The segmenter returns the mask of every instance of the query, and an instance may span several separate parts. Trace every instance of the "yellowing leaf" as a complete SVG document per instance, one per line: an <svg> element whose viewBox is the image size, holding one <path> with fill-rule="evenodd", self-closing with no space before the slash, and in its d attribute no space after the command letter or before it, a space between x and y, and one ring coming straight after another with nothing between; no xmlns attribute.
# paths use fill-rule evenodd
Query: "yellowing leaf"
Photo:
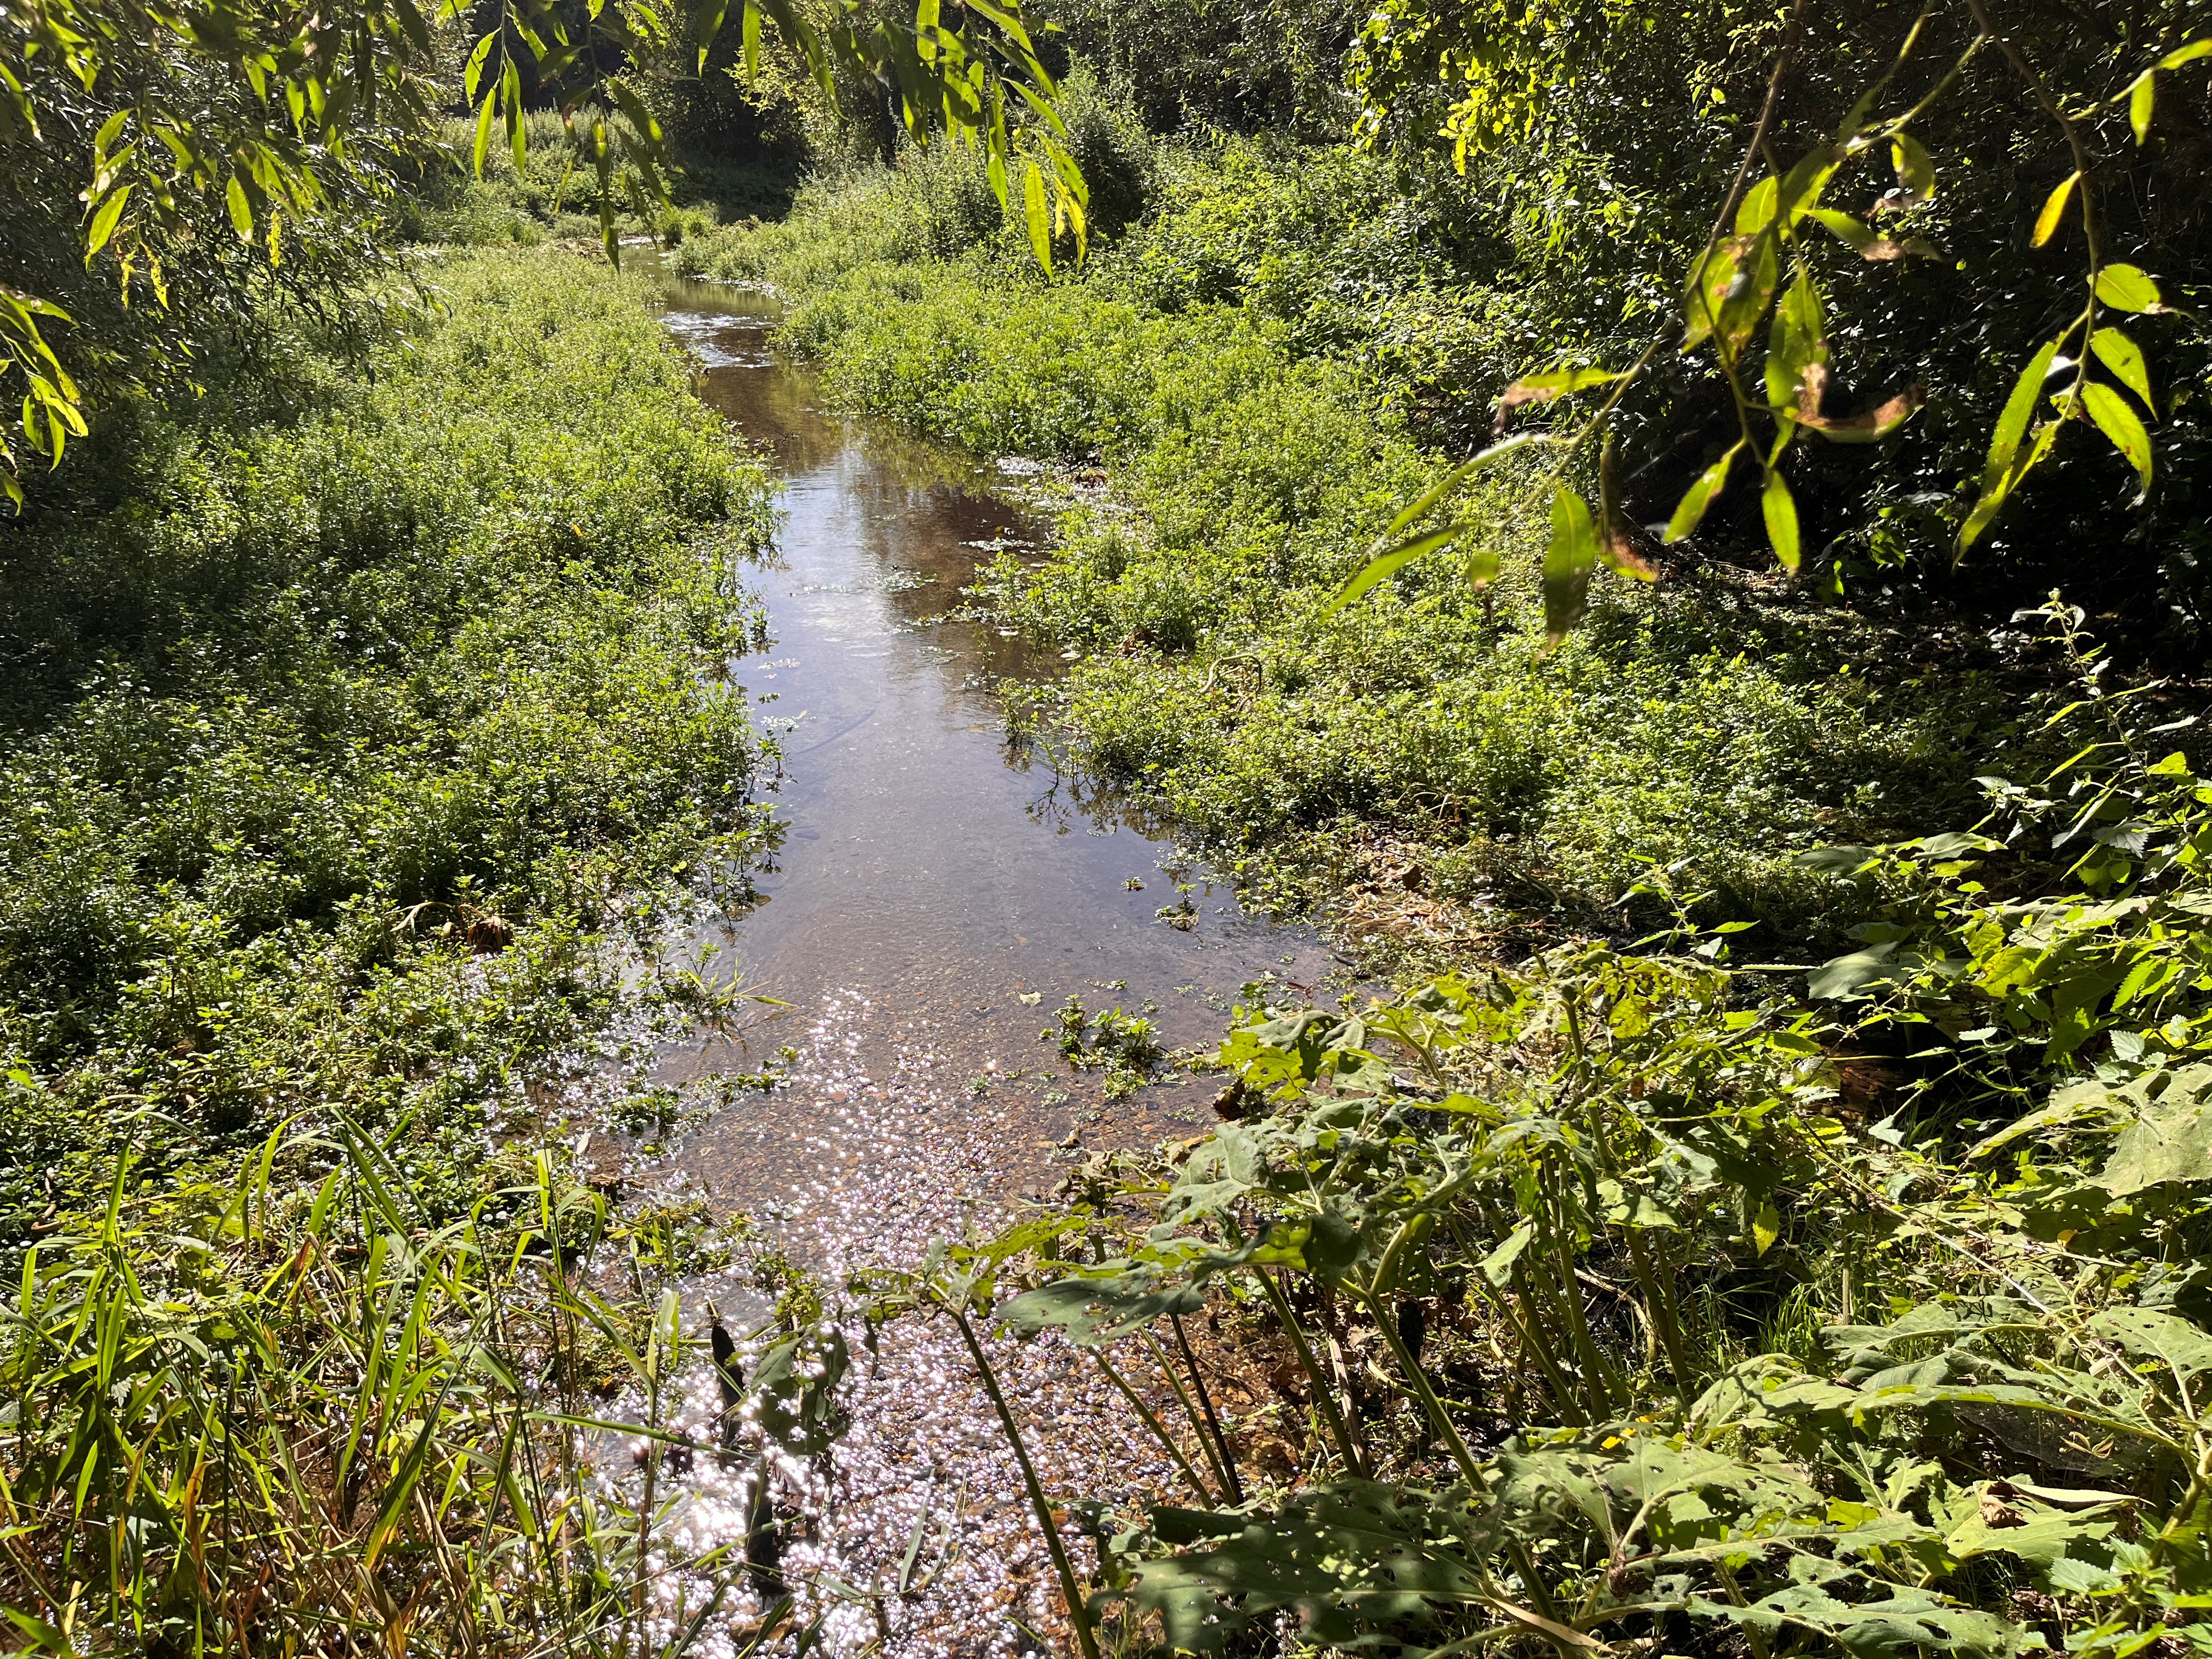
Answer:
<svg viewBox="0 0 2212 1659"><path fill-rule="evenodd" d="M1814 374L1808 386L1808 372L1825 369L1829 358L1821 298L1808 273L1801 269L1776 309L1763 373L1769 404L1802 417L1803 413L1818 414L1819 388L1825 381L1825 374Z"/></svg>
<svg viewBox="0 0 2212 1659"><path fill-rule="evenodd" d="M1815 414L1801 417L1804 424L1831 441L1844 443L1865 443L1877 441L1893 431L1925 402L1925 388L1917 384L1871 409L1854 416L1835 420Z"/></svg>
<svg viewBox="0 0 2212 1659"><path fill-rule="evenodd" d="M1893 142L1893 163L1901 185L1918 201L1931 200L1936 191L1936 173L1932 159L1919 142L1910 135L1900 133Z"/></svg>
<svg viewBox="0 0 2212 1659"><path fill-rule="evenodd" d="M1768 470L1762 491L1761 508L1771 544L1784 568L1794 574L1798 570L1801 562L1800 534L1797 514L1791 494L1778 468Z"/></svg>
<svg viewBox="0 0 2212 1659"><path fill-rule="evenodd" d="M1781 1217L1771 1200L1762 1200L1752 1222L1752 1234L1757 1255L1763 1256L1778 1239L1781 1229Z"/></svg>
<svg viewBox="0 0 2212 1659"><path fill-rule="evenodd" d="M1025 164L1023 181L1025 214L1032 250L1040 264L1048 276L1052 269L1051 243L1044 179L1036 161L1031 161Z"/></svg>
<svg viewBox="0 0 2212 1659"><path fill-rule="evenodd" d="M2070 174L2051 192L2039 215L2032 238L2031 246L2039 248L2047 244L2057 233L2073 191L2081 177L2079 171Z"/></svg>
<svg viewBox="0 0 2212 1659"><path fill-rule="evenodd" d="M1544 402L1595 386L1610 383L1621 378L1620 374L1591 366L1554 370L1521 378L1510 384L1500 398L1500 413L1527 403Z"/></svg>
<svg viewBox="0 0 2212 1659"><path fill-rule="evenodd" d="M2152 482L2153 463L2149 439L2142 422L2130 404L2112 387L2093 381L2082 388L2081 400L2091 418L2138 473L2142 488L2147 490Z"/></svg>

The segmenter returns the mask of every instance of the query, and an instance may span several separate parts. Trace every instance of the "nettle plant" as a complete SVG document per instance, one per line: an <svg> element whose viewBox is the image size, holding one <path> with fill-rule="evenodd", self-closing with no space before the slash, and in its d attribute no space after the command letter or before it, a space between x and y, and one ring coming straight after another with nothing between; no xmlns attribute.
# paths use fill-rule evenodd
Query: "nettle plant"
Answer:
<svg viewBox="0 0 2212 1659"><path fill-rule="evenodd" d="M1462 544L1469 580L1480 590L1498 578L1500 556L1476 542L1478 517L1423 527L1473 473L1535 449L1555 452L1534 488L1534 502L1548 502L1552 530L1541 576L1547 628L1556 640L1580 620L1598 566L1638 581L1656 579L1647 532L1629 520L1617 481L1613 428L1626 398L1671 354L1706 362L1724 386L1735 440L1691 482L1668 515L1660 538L1671 545L1692 536L1736 477L1754 474L1766 539L1780 565L1795 576L1806 557L1797 503L1783 467L1784 455L1807 434L1829 444L1871 445L1894 434L1928 398L1923 385L1902 385L1848 412L1832 407L1833 337L1812 244L1833 238L1869 266L1941 256L1914 223L1937 199L1940 163L1916 134L1984 52L1998 53L2064 142L2074 167L2039 205L2029 245L2041 249L2078 218L2086 253L2079 281L2080 308L2022 364L1990 434L1974 499L1955 536L1959 556L1976 543L2070 424L2092 426L2135 469L2144 495L2152 485L2153 451L2145 422L2159 407L2148 360L2130 321L2170 309L2158 282L2137 265L2107 257L2094 186L2095 130L2124 116L2137 147L2148 142L2159 106L2159 77L2212 54L2212 39L2148 54L2114 91L2086 96L2052 88L1977 0L1965 0L1968 38L1955 55L1921 69L1939 6L1924 9L1889 63L1822 141L1785 166L1776 153L1777 112L1801 63L1807 0L1797 0L1767 81L1766 94L1711 230L1681 278L1680 308L1625 368L1572 362L1516 379L1500 396L1493 442L1404 511L1320 613L1328 616L1419 556ZM1504 435L1517 410L1599 390L1604 398L1589 416L1565 428ZM1477 53L1455 70L1473 83L1498 81L1506 68ZM1859 215L1836 204L1875 173L1873 210ZM1595 503L1568 481L1595 453Z"/></svg>

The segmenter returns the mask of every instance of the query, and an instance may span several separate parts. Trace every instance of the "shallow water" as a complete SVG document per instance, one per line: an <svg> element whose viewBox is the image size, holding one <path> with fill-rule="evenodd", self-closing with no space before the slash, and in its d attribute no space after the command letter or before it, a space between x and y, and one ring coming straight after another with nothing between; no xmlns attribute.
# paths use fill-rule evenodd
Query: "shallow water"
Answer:
<svg viewBox="0 0 2212 1659"><path fill-rule="evenodd" d="M1231 891L1183 867L1171 845L1114 794L1060 771L1045 750L1009 742L994 679L1044 680L1064 666L990 628L950 616L977 568L1004 547L1032 556L1047 527L994 489L1012 475L956 450L822 412L811 376L770 355L775 301L742 289L670 281L666 325L703 364L699 392L782 472L784 525L771 561L752 575L771 614L772 647L732 666L784 754L772 801L787 830L781 853L758 881L763 901L720 939L748 987L792 1006L753 1024L749 1054L716 1045L670 1062L672 1077L751 1069L836 992L866 1006L876 1071L915 1044L1018 1120L1001 1131L1023 1143L1012 1183L1042 1176L1042 1152L1070 1133L1134 1144L1195 1129L1206 1117L1197 1085L1163 1088L1109 1107L1093 1074L1071 1075L1040 1034L1066 997L1150 1012L1170 1046L1210 1042L1240 987L1264 975L1308 987L1335 964L1309 937L1244 914ZM763 1200L820 1167L822 1152L803 1086L727 1109L685 1154L685 1165L728 1196ZM1181 901L1179 877L1197 914L1187 932L1157 918Z"/></svg>
<svg viewBox="0 0 2212 1659"><path fill-rule="evenodd" d="M933 1240L986 1233L1082 1154L1066 1143L1142 1146L1201 1132L1210 1085L1170 1079L1119 1103L1105 1099L1097 1073L1072 1073L1042 1033L1068 995L1152 1017L1170 1045L1210 1043L1241 987L1264 975L1303 990L1337 965L1310 936L1244 914L1230 890L1198 878L1124 801L1057 769L1049 752L1009 742L995 680L1041 681L1065 667L989 628L950 616L978 566L1004 547L1033 557L1046 526L1002 493L1015 471L821 410L811 378L769 353L773 303L742 289L669 282L665 321L702 363L699 392L781 471L785 521L773 556L750 577L769 606L773 645L730 666L784 756L771 799L787 830L757 907L710 939L748 987L789 1006L754 1018L738 1046L715 1039L667 1053L661 1075L676 1084L752 1073L787 1043L773 1089L743 1089L640 1181L704 1190L723 1213L741 1208L763 1224L729 1272L686 1286L686 1324L696 1334L711 1304L737 1324L766 1314L748 1259L769 1243L805 1262L830 1296L855 1273L916 1267ZM804 1628L831 1655L1010 1656L1064 1645L1043 1547L1003 1435L957 1334L943 1317L893 1323L840 1391L849 1426L823 1462L776 1462L793 1618L767 1650L788 1653ZM1091 1365L1058 1341L984 1339L1055 1502L1082 1494L1129 1504L1164 1490L1173 1474L1156 1443ZM680 1476L664 1559L680 1559L742 1535L757 1462L698 1461ZM717 1658L743 1652L764 1597L740 1584L694 1650ZM656 1595L656 1634L672 1637L708 1582L673 1569ZM697 1370L683 1426L705 1439L717 1411L713 1382ZM1143 1352L1119 1356L1133 1384L1169 1403ZM830 1310L858 1356L868 1334L855 1310ZM1188 930L1156 919L1188 896ZM607 1478L637 1480L617 1458Z"/></svg>

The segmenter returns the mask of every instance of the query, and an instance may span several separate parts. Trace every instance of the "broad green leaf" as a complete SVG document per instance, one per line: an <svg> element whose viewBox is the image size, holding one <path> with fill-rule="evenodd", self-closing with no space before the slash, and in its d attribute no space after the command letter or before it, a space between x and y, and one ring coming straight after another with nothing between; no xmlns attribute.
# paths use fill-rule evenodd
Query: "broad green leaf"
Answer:
<svg viewBox="0 0 2212 1659"><path fill-rule="evenodd" d="M2144 355L2131 339L2115 327L2097 329L2091 340L2092 349L2100 361L2154 413L2156 408Z"/></svg>
<svg viewBox="0 0 2212 1659"><path fill-rule="evenodd" d="M243 185L238 173L233 173L228 180L225 195L230 221L236 234L242 241L252 242L253 225L252 210Z"/></svg>
<svg viewBox="0 0 2212 1659"><path fill-rule="evenodd" d="M759 72L759 58L762 27L761 9L757 0L744 0L741 24L741 52L748 82L757 82Z"/></svg>
<svg viewBox="0 0 2212 1659"><path fill-rule="evenodd" d="M1770 405L1796 414L1798 410L1817 416L1829 354L1821 297L1808 272L1801 267L1775 311L1763 376Z"/></svg>
<svg viewBox="0 0 2212 1659"><path fill-rule="evenodd" d="M2092 420L2136 471L2142 488L2148 489L2153 479L2153 458L2148 433L2134 409L2118 391L2100 382L2091 382L2081 388L2081 398Z"/></svg>
<svg viewBox="0 0 2212 1659"><path fill-rule="evenodd" d="M2163 1312L2136 1308L2113 1307L2101 1312L2091 1322L2093 1328L2138 1358L2152 1360L2184 1377L2193 1377L2212 1370L2212 1338L2193 1323Z"/></svg>
<svg viewBox="0 0 2212 1659"><path fill-rule="evenodd" d="M1794 574L1799 569L1802 557L1798 515L1791 493L1778 468L1770 468L1766 473L1761 495L1762 513L1770 543L1784 568Z"/></svg>
<svg viewBox="0 0 2212 1659"><path fill-rule="evenodd" d="M2108 1109L2133 1106L2137 1115L2118 1139L2094 1183L2121 1198L2163 1183L2212 1182L2212 1066L2197 1065L2171 1071L2154 1072L2120 1090L2108 1093L2094 1084L2082 1086L2094 1091ZM2069 1090L2053 1100L2053 1105L2075 1092Z"/></svg>
<svg viewBox="0 0 2212 1659"><path fill-rule="evenodd" d="M1886 942L1827 960L1808 975L1808 995L1814 1000L1832 1000L1851 996L1868 986L1895 978L1899 968L1889 960L1896 946Z"/></svg>
<svg viewBox="0 0 2212 1659"><path fill-rule="evenodd" d="M1033 1334L1048 1328L1060 1328L1073 1340L1083 1346L1113 1340L1169 1314L1193 1314L1206 1306L1201 1286L1188 1280L1163 1284L1156 1274L1133 1272L1103 1278L1080 1277L1059 1280L1012 1298L999 1309L998 1319L1018 1334Z"/></svg>
<svg viewBox="0 0 2212 1659"><path fill-rule="evenodd" d="M2130 122L2136 141L2139 146L2146 142L2154 115L2155 90L2154 71L2145 70L2130 87Z"/></svg>
<svg viewBox="0 0 2212 1659"><path fill-rule="evenodd" d="M1880 1584L1888 1594L1879 1598L1847 1602L1820 1583L1802 1583L1773 1592L1744 1606L1693 1596L1691 1611L1778 1634L1792 1626L1832 1638L1853 1659L1906 1659L1932 1651L1959 1655L1964 1659L2010 1659L2027 1647L2028 1632L1997 1615L1972 1608L1927 1590Z"/></svg>
<svg viewBox="0 0 2212 1659"><path fill-rule="evenodd" d="M486 90L479 106L472 149L472 166L475 175L481 179L488 154L496 103L496 88Z"/></svg>
<svg viewBox="0 0 2212 1659"><path fill-rule="evenodd" d="M1908 133L1899 133L1893 141L1893 163L1901 185L1917 201L1931 200L1936 191L1936 171L1931 157L1923 145Z"/></svg>
<svg viewBox="0 0 2212 1659"><path fill-rule="evenodd" d="M1494 1287L1503 1289L1511 1282L1513 1266L1535 1236L1534 1222L1524 1220L1516 1226L1504 1240L1482 1260L1479 1266L1486 1280Z"/></svg>
<svg viewBox="0 0 2212 1659"><path fill-rule="evenodd" d="M2120 263L2104 266L2098 273L2094 291L2099 301L2118 311L2138 313L2154 313L2163 310L2160 291L2153 279L2132 264Z"/></svg>
<svg viewBox="0 0 2212 1659"><path fill-rule="evenodd" d="M1320 609L1316 620L1326 618L1419 558L1448 545L1474 526L1462 520L1439 530L1416 536L1370 557Z"/></svg>
<svg viewBox="0 0 2212 1659"><path fill-rule="evenodd" d="M1712 502L1724 487L1735 458L1745 447L1741 440L1702 473L1681 499L1669 521L1664 538L1668 544L1678 543L1695 532Z"/></svg>
<svg viewBox="0 0 2212 1659"><path fill-rule="evenodd" d="M94 216L88 233L86 258L88 264L112 238L133 188L132 184L125 183L111 191L100 203Z"/></svg>
<svg viewBox="0 0 2212 1659"><path fill-rule="evenodd" d="M1048 276L1052 270L1052 252L1044 179L1037 164L1033 159L1025 164L1023 180L1025 216L1032 250L1041 266Z"/></svg>
<svg viewBox="0 0 2212 1659"><path fill-rule="evenodd" d="M2168 53L2160 60L2157 67L2160 69L2173 70L2207 56L2212 56L2212 39L2197 40Z"/></svg>
<svg viewBox="0 0 2212 1659"><path fill-rule="evenodd" d="M1576 492L1555 483L1552 514L1552 534L1543 565L1542 581L1547 634L1555 644L1579 621L1586 607L1589 585L1599 557L1596 531L1589 506Z"/></svg>
<svg viewBox="0 0 2212 1659"><path fill-rule="evenodd" d="M2038 216L2030 245L2037 248L2045 246L2056 234L2075 188L2081 177L2078 171L2070 174L2050 193Z"/></svg>
<svg viewBox="0 0 2212 1659"><path fill-rule="evenodd" d="M1243 1632L1270 1630L1278 1613L1296 1613L1305 1640L1342 1645L1365 1632L1433 1624L1442 1606L1481 1603L1493 1595L1482 1565L1494 1546L1495 1528L1457 1492L1432 1493L1406 1486L1345 1480L1299 1492L1270 1512L1221 1514L1164 1508L1154 1511L1155 1534L1176 1550L1169 1558L1133 1562L1127 1596L1160 1618L1167 1644L1177 1651L1208 1654L1244 1650ZM1595 1646L1589 1638L1571 1630L1563 1632L1570 1646Z"/></svg>
<svg viewBox="0 0 2212 1659"><path fill-rule="evenodd" d="M2060 342L2055 337L2039 349L2017 378L1992 435L1983 476L1980 498L1961 529L1959 543L1961 550L1972 544L1994 518L2025 468L2015 468L2020 446L2039 401Z"/></svg>

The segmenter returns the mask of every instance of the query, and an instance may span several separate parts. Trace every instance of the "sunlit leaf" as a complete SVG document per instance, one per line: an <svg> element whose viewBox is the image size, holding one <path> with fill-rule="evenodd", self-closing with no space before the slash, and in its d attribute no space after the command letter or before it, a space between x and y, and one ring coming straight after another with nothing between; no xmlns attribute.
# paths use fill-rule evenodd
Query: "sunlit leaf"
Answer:
<svg viewBox="0 0 2212 1659"><path fill-rule="evenodd" d="M241 241L250 242L252 237L253 223L252 209L239 174L233 173L228 181L225 193L229 218L234 231Z"/></svg>
<svg viewBox="0 0 2212 1659"><path fill-rule="evenodd" d="M1769 403L1775 408L1789 410L1802 419L1807 413L1817 416L1825 375L1809 375L1809 371L1825 368L1830 357L1821 297L1808 270L1800 269L1775 311L1763 374Z"/></svg>
<svg viewBox="0 0 2212 1659"><path fill-rule="evenodd" d="M2154 71L2147 70L2130 84L2129 104L2130 125L2136 143L2140 145L2146 143L2154 115L2155 91Z"/></svg>
<svg viewBox="0 0 2212 1659"><path fill-rule="evenodd" d="M2081 177L2078 171L2066 177L2048 196L2038 216L2031 240L2031 246L2039 247L2045 246L2057 233L2075 188Z"/></svg>
<svg viewBox="0 0 2212 1659"><path fill-rule="evenodd" d="M2119 330L2109 326L2097 330L2091 339L2092 350L2110 372L2140 398L2154 414L2156 407L2144 356L2133 341Z"/></svg>
<svg viewBox="0 0 2212 1659"><path fill-rule="evenodd" d="M1561 484L1554 484L1551 535L1541 572L1547 634L1554 644L1571 630L1586 610L1589 585L1599 558L1598 538L1589 506L1577 494Z"/></svg>
<svg viewBox="0 0 2212 1659"><path fill-rule="evenodd" d="M1992 434L1983 474L1980 497L1961 529L1958 543L1961 550L1972 545L1996 515L2024 469L2014 470L2020 447L2040 398L2060 342L2053 338L2039 349L2016 380Z"/></svg>
<svg viewBox="0 0 2212 1659"><path fill-rule="evenodd" d="M1734 459L1745 446L1741 440L1702 473L1681 499L1670 519L1664 538L1668 544L1678 543L1695 532L1712 502L1725 486Z"/></svg>
<svg viewBox="0 0 2212 1659"><path fill-rule="evenodd" d="M88 264L112 238L133 189L132 185L126 183L118 186L105 198L94 215L87 234L86 259Z"/></svg>
<svg viewBox="0 0 2212 1659"><path fill-rule="evenodd" d="M1834 210L1814 209L1807 216L1823 225L1869 262L1890 262L1910 256L1936 257L1936 250L1918 237L1908 238L1901 241L1881 234L1851 216Z"/></svg>
<svg viewBox="0 0 2212 1659"><path fill-rule="evenodd" d="M1371 557L1334 592L1316 614L1316 619L1324 618L1349 604L1398 571L1428 553L1449 544L1473 526L1462 522L1407 539Z"/></svg>
<svg viewBox="0 0 2212 1659"><path fill-rule="evenodd" d="M1023 180L1025 216L1032 251L1041 267L1049 275L1052 269L1051 238L1044 179L1036 161L1031 160L1025 164Z"/></svg>
<svg viewBox="0 0 2212 1659"><path fill-rule="evenodd" d="M1794 574L1799 568L1801 559L1798 516L1793 496L1778 468L1770 468L1766 473L1761 494L1762 514L1771 545L1784 568Z"/></svg>
<svg viewBox="0 0 2212 1659"><path fill-rule="evenodd" d="M2137 313L2154 313L2164 310L2160 292L2155 282L2138 267L2128 263L2118 263L2104 266L2098 273L2094 292L2099 301L2117 310Z"/></svg>
<svg viewBox="0 0 2212 1659"><path fill-rule="evenodd" d="M2094 424L2103 432L2136 471L2146 491L2152 482L2153 459L2149 440L2143 424L2132 406L2115 389L2100 382L2091 382L2081 388L2082 402Z"/></svg>
<svg viewBox="0 0 2212 1659"><path fill-rule="evenodd" d="M1901 185L1917 200L1923 202L1932 199L1936 189L1936 171L1931 157L1920 142L1908 133L1900 133L1893 140L1893 164Z"/></svg>

